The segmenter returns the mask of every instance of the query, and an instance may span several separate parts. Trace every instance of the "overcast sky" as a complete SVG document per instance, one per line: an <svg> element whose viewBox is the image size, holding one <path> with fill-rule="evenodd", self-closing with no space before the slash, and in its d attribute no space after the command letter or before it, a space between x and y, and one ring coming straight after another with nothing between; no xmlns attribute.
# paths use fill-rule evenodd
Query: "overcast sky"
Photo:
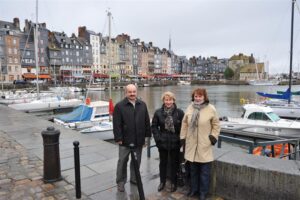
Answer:
<svg viewBox="0 0 300 200"><path fill-rule="evenodd" d="M90 30L107 35L108 31L107 8L111 11L113 16L112 31L113 36L122 33L129 34L132 38L139 38L146 42L152 41L154 45L163 48L167 48L170 34L172 39L172 49L177 55L196 56L216 56L220 58L229 58L234 54L243 53L248 55L252 54L261 61L268 61L270 73L288 72L289 66L291 11L291 0L150 0L43 0L39 0L39 22L46 22L48 29L52 31L63 31L70 35L77 32L79 26L85 26ZM35 21L35 0L0 0L0 20L12 22L13 17L19 17L22 28L26 19ZM295 6L294 52L293 71L300 71L300 50L299 46L300 20L299 8Z"/></svg>

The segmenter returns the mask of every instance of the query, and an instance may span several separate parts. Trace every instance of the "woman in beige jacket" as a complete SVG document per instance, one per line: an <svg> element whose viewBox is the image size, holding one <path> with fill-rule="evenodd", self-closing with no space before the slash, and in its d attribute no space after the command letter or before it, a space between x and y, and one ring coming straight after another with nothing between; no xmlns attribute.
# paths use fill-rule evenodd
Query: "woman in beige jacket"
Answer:
<svg viewBox="0 0 300 200"><path fill-rule="evenodd" d="M186 111L182 122L182 126L180 135L180 139L185 141L185 159L190 162L191 178L191 187L188 196L194 196L198 193L201 200L204 200L209 190L210 173L212 161L214 160L213 155L212 147L217 141L218 136L220 131L219 121L217 112L214 106L210 104L208 98L206 90L202 88L198 88L193 91L192 96L192 103L188 107Z"/></svg>

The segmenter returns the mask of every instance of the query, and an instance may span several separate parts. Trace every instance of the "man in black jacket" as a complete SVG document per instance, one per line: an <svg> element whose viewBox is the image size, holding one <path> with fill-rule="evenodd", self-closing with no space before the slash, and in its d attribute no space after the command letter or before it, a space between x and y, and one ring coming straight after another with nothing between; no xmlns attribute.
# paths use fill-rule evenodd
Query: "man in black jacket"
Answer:
<svg viewBox="0 0 300 200"><path fill-rule="evenodd" d="M119 158L117 166L117 174L116 181L118 185L118 191L122 192L126 191L125 190L124 186L127 180L127 164L130 152L129 144L134 144L137 157L139 167L141 160L142 149L145 144L145 137L151 137L150 125L150 121L148 112L146 104L141 100L137 98L137 90L136 85L130 84L125 87L125 93L126 97L118 103L116 105L114 109L113 118L113 126L114 138L117 144L119 144ZM136 177L135 175L132 160L130 166L130 182L136 185Z"/></svg>

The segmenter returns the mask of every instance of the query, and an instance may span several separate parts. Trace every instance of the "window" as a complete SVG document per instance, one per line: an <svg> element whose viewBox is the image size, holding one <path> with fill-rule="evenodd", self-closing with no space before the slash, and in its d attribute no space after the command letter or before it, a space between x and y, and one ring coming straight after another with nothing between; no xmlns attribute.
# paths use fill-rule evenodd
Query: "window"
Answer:
<svg viewBox="0 0 300 200"><path fill-rule="evenodd" d="M14 58L14 63L18 63L18 59L16 58Z"/></svg>
<svg viewBox="0 0 300 200"><path fill-rule="evenodd" d="M13 39L13 44L16 45L16 39Z"/></svg>
<svg viewBox="0 0 300 200"><path fill-rule="evenodd" d="M10 48L8 48L8 53L11 54L12 53L12 49Z"/></svg>
<svg viewBox="0 0 300 200"><path fill-rule="evenodd" d="M77 50L76 52L76 56L78 57L79 56L79 52Z"/></svg>
<svg viewBox="0 0 300 200"><path fill-rule="evenodd" d="M17 54L17 50L18 49L14 48L14 54Z"/></svg>
<svg viewBox="0 0 300 200"><path fill-rule="evenodd" d="M86 46L86 50L89 50L89 48L90 47Z"/></svg>
<svg viewBox="0 0 300 200"><path fill-rule="evenodd" d="M44 43L42 39L41 38L40 42L42 45Z"/></svg>
<svg viewBox="0 0 300 200"><path fill-rule="evenodd" d="M54 52L53 55L56 56L57 56L57 52Z"/></svg>
<svg viewBox="0 0 300 200"><path fill-rule="evenodd" d="M8 66L8 72L11 72L12 70L11 66Z"/></svg>
<svg viewBox="0 0 300 200"><path fill-rule="evenodd" d="M255 113L251 113L248 117L248 119L258 120L269 121L270 121L269 117L264 113L260 112L253 112Z"/></svg>

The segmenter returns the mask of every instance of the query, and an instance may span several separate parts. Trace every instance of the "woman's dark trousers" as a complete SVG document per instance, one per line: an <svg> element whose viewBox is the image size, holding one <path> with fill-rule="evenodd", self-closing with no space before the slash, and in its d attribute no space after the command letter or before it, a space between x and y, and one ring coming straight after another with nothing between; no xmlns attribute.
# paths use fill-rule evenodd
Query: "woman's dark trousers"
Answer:
<svg viewBox="0 0 300 200"><path fill-rule="evenodd" d="M162 148L159 148L159 152L160 162L159 166L160 172L160 179L161 183L165 183L166 181L167 173L168 161L170 161L169 168L170 166L170 172L172 185L173 184L177 185L177 174L179 167L179 148L177 149L169 150L169 151Z"/></svg>
<svg viewBox="0 0 300 200"><path fill-rule="evenodd" d="M192 162L190 163L191 175L191 191L195 193L196 192L197 192L201 195L199 196L205 196L208 194L209 190L210 179L211 167L212 162L204 163Z"/></svg>

